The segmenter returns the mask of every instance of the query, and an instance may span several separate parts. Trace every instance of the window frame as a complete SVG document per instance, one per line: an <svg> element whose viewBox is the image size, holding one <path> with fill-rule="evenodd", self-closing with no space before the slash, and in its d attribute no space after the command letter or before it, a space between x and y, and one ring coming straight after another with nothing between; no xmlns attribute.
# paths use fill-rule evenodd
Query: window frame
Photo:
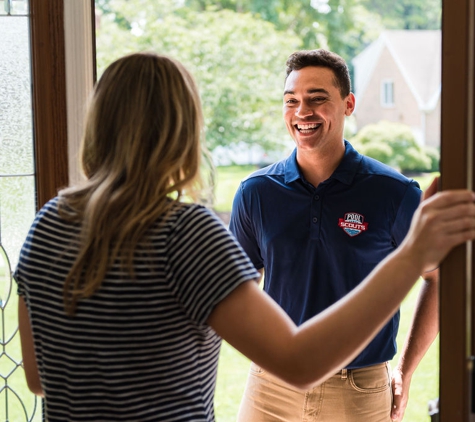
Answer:
<svg viewBox="0 0 475 422"><path fill-rule="evenodd" d="M394 108L395 106L394 85L394 81L391 79L386 78L381 81L380 96L380 98L381 106L385 108Z"/></svg>

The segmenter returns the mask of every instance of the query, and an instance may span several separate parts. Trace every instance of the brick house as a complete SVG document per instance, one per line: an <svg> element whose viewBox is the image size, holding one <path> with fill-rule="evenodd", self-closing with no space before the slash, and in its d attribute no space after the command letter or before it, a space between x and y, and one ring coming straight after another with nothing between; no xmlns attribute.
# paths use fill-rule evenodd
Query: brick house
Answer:
<svg viewBox="0 0 475 422"><path fill-rule="evenodd" d="M419 144L440 147L440 105L441 83L441 32L437 30L388 30L381 33L380 37L353 59L354 71L353 87L356 97L355 119L358 130L368 124L384 120L403 123L410 126Z"/></svg>

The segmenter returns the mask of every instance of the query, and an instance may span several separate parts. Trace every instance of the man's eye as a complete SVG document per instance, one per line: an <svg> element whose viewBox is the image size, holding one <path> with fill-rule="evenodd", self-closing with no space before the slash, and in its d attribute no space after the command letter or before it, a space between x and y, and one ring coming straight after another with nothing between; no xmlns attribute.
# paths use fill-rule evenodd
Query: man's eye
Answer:
<svg viewBox="0 0 475 422"><path fill-rule="evenodd" d="M325 101L326 99L326 97L315 97L314 96L313 101L320 102Z"/></svg>
<svg viewBox="0 0 475 422"><path fill-rule="evenodd" d="M287 104L292 104L296 102L296 100L294 99L288 99L284 101L286 105Z"/></svg>

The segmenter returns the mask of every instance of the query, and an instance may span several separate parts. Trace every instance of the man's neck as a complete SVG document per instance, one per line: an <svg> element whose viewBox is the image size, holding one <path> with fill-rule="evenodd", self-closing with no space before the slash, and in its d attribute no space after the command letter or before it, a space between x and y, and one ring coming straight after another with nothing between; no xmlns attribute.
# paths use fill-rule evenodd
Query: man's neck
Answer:
<svg viewBox="0 0 475 422"><path fill-rule="evenodd" d="M307 151L297 150L297 162L306 180L315 187L330 177L343 159L345 152L345 147L343 142L336 147L330 150L320 151Z"/></svg>

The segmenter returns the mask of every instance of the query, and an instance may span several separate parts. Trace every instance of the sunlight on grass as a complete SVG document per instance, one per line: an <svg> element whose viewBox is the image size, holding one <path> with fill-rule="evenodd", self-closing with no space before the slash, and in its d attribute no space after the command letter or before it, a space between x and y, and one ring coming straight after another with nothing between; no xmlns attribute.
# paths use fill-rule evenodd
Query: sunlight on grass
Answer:
<svg viewBox="0 0 475 422"><path fill-rule="evenodd" d="M18 324L18 318L17 314L18 304L18 296L16 293L16 284L10 276L10 268L3 249L0 244L0 342L2 346L0 353L0 375L4 381L4 385L9 387L0 389L0 415L8 416L7 420L18 422L27 420L37 422L42 421L41 412L38 407L41 403L39 399L37 400L27 387L23 369L20 365L22 358L21 353L20 336L17 328Z"/></svg>
<svg viewBox="0 0 475 422"><path fill-rule="evenodd" d="M215 201L213 207L216 211L223 212L227 212L231 211L232 202L240 182L242 180L255 170L258 170L256 166L249 165L245 166L232 166L218 167L216 173Z"/></svg>
<svg viewBox="0 0 475 422"><path fill-rule="evenodd" d="M223 341L220 356L218 368L218 374L215 401L216 422L232 421L235 422L240 402L244 389L250 364L250 361L244 356L234 349L227 343Z"/></svg>

